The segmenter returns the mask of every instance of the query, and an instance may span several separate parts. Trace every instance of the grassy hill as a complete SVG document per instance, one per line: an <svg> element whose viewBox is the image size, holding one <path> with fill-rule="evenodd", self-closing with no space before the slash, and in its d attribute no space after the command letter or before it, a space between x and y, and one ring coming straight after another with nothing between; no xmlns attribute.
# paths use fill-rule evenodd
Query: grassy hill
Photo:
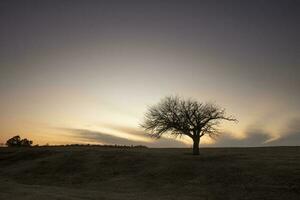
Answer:
<svg viewBox="0 0 300 200"><path fill-rule="evenodd" d="M38 147L36 148L0 148L0 199L123 199L223 199L286 199L293 200L300 199L300 147L245 148L211 148L201 149L201 156L190 156L191 149L131 149L88 147Z"/></svg>

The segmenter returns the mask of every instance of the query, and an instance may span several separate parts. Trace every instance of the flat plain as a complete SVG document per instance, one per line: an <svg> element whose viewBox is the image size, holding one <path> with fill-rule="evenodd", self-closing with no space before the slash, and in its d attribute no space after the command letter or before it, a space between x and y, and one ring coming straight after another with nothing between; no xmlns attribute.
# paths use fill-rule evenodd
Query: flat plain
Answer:
<svg viewBox="0 0 300 200"><path fill-rule="evenodd" d="M125 200L130 199L181 199L185 200L194 199L272 199L300 200L300 147L272 147L250 148L200 148L200 156L191 156L191 149L167 148L154 149L150 148L111 148L86 146L84 147L44 147L22 148L0 148L0 199L89 199Z"/></svg>

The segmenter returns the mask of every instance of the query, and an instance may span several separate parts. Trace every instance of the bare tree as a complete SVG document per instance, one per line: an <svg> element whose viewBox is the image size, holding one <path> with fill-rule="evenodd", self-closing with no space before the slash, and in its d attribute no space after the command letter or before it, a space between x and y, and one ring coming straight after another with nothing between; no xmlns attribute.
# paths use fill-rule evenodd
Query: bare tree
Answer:
<svg viewBox="0 0 300 200"><path fill-rule="evenodd" d="M193 141L193 155L199 155L199 148L200 138L205 135L207 135L215 139L220 133L217 128L221 121L221 120L234 121L238 121L231 116L226 116L225 109L221 108L215 104L211 103L202 103L189 99L190 100L185 100L179 97L171 97L173 96L164 98L161 102L154 106L149 107L148 111L145 115L145 119L141 125L150 135L154 137L159 138L165 133L169 133L175 137L185 135L189 136Z"/></svg>

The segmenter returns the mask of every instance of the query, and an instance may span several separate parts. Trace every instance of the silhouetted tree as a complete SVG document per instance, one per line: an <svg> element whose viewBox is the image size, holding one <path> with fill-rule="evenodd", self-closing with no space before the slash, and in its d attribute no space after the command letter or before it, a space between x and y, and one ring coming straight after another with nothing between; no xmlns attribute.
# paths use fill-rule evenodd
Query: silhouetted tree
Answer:
<svg viewBox="0 0 300 200"><path fill-rule="evenodd" d="M20 136L16 135L18 136L15 136L13 137L8 140L7 139L6 145L10 147L20 146L20 142L21 140Z"/></svg>
<svg viewBox="0 0 300 200"><path fill-rule="evenodd" d="M22 146L27 147L31 146L33 142L25 138L21 140L20 136L18 135L16 136L15 136L11 138L8 141L7 139L6 145L9 147L20 147Z"/></svg>
<svg viewBox="0 0 300 200"><path fill-rule="evenodd" d="M200 138L205 135L208 135L213 138L216 138L220 133L217 128L221 120L234 121L238 121L231 116L226 116L225 109L221 108L213 103L201 103L190 99L186 100L178 97L166 97L158 104L149 108L147 113L145 115L145 119L141 125L150 135L154 137L159 138L165 133L169 133L175 136L179 136L186 135L193 139L193 155L199 155L199 148Z"/></svg>
<svg viewBox="0 0 300 200"><path fill-rule="evenodd" d="M32 145L33 142L25 138L20 141L20 146L28 147Z"/></svg>

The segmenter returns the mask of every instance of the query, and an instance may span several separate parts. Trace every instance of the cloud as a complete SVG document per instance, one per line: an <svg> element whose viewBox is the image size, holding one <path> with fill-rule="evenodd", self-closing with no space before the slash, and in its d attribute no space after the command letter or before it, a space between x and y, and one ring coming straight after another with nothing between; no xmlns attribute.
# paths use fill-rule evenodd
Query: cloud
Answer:
<svg viewBox="0 0 300 200"><path fill-rule="evenodd" d="M270 142L269 144L273 146L300 146L300 119L293 119L295 120L291 120L287 127L285 131L283 131L281 137L275 140Z"/></svg>
<svg viewBox="0 0 300 200"><path fill-rule="evenodd" d="M228 133L224 133L216 140L214 144L201 144L202 147L246 147L269 146L300 146L300 119L295 119L290 121L285 129L281 133L279 138L275 140L271 140L272 138L270 133L259 128L260 127L249 126L245 134L247 136L244 138L237 138ZM181 141L171 138L167 138L163 137L159 139L151 139L144 131L137 128L131 127L122 126L114 125L107 125L109 128L132 135L139 136L148 140L150 139L150 142L140 141L134 141L127 138L120 137L99 131L95 131L87 129L80 129L66 128L60 129L68 132L72 134L71 136L85 142L90 142L92 143L97 142L105 144L133 145L144 145L150 147L164 147L168 148L173 147L190 147L192 144L188 145Z"/></svg>
<svg viewBox="0 0 300 200"><path fill-rule="evenodd" d="M256 128L252 126L248 128L247 132L246 133L246 137L241 139L233 137L233 136L227 133L225 133L218 138L214 144L208 145L204 145L204 146L227 147L244 147L251 146L249 147L264 146L299 146L300 144L300 119L292 119L287 125L284 130L283 129L280 133L280 137L275 140L270 140L272 139L271 134L257 127Z"/></svg>
<svg viewBox="0 0 300 200"><path fill-rule="evenodd" d="M173 147L185 147L189 146L181 141L180 141L173 138L168 138L162 137L159 139L154 139L153 137L151 143L148 143L147 146L152 147L164 147L168 148ZM148 134L144 131L141 129L133 127L117 125L115 124L105 124L104 126L118 131L123 132L134 135L142 136L146 138L150 138Z"/></svg>
<svg viewBox="0 0 300 200"><path fill-rule="evenodd" d="M137 141L133 141L125 138L118 137L105 133L97 131L87 130L89 129L79 129L65 128L64 130L68 131L68 132L72 133L72 137L73 137L77 138L86 142L97 142L105 144L111 144L130 145L137 145L138 142Z"/></svg>
<svg viewBox="0 0 300 200"><path fill-rule="evenodd" d="M270 145L275 146L300 146L300 130L299 132L287 135L280 138L269 143Z"/></svg>
<svg viewBox="0 0 300 200"><path fill-rule="evenodd" d="M96 142L106 144L130 145L144 145L150 147L187 147L187 145L182 142L176 140L171 138L162 138L158 139L158 140L154 139L150 142L135 141L124 138L119 137L98 131L94 131L86 129L61 128L63 129L60 129L71 133L72 133L72 136L85 142ZM144 138L150 138L145 135ZM137 132L133 133L137 135Z"/></svg>
<svg viewBox="0 0 300 200"><path fill-rule="evenodd" d="M244 138L237 138L228 133L224 133L218 138L217 139L214 144L205 145L205 146L224 147L247 147L264 146L266 141L270 139L270 138L269 134L263 131L257 131L250 131L246 133L246 137Z"/></svg>
<svg viewBox="0 0 300 200"><path fill-rule="evenodd" d="M153 147L158 147L175 148L185 148L191 146L189 145L188 145L180 141L170 138L165 138L161 137L160 139L154 139L153 143L150 145L148 146Z"/></svg>
<svg viewBox="0 0 300 200"><path fill-rule="evenodd" d="M102 126L112 129L122 132L129 133L133 135L143 136L147 136L147 133L141 129L140 129L133 127L119 125L111 124L105 123L107 124L102 124Z"/></svg>

